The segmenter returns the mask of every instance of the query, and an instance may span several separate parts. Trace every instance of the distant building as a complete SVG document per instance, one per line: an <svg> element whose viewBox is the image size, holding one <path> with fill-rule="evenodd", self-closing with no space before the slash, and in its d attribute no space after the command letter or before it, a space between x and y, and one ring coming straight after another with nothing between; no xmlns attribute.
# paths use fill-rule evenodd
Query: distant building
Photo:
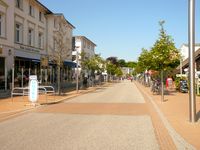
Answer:
<svg viewBox="0 0 200 150"><path fill-rule="evenodd" d="M180 48L180 51L182 58L183 61L189 57L189 49L188 44L182 44ZM200 47L200 43L196 43L198 44L195 44L195 51L197 51Z"/></svg>
<svg viewBox="0 0 200 150"><path fill-rule="evenodd" d="M176 69L180 70L181 75L182 73L186 73L188 71L189 63L189 57L188 59L189 53L189 49L188 44L182 44L180 50L180 51L182 58L180 61L180 66ZM195 61L195 69L196 71L200 71L200 43L196 43L198 44L195 44L195 55L194 53Z"/></svg>
<svg viewBox="0 0 200 150"><path fill-rule="evenodd" d="M95 50L96 44L87 38L88 37L82 36L74 36L73 39L73 46L74 48L72 54L72 58L73 62L77 63L76 62L76 56L78 51L78 64L81 68L81 61L86 59L90 59L91 57L95 56ZM84 57L84 58L81 57L85 56Z"/></svg>
<svg viewBox="0 0 200 150"><path fill-rule="evenodd" d="M123 76L127 76L125 75L130 74L131 75L133 71L133 68L125 67L120 68L122 69L123 75Z"/></svg>

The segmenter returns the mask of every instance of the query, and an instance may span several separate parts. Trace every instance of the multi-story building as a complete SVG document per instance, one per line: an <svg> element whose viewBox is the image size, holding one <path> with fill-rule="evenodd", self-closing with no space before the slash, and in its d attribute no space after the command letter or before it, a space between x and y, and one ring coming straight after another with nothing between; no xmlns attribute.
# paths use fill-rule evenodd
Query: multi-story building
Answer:
<svg viewBox="0 0 200 150"><path fill-rule="evenodd" d="M76 73L80 74L81 70L83 71L83 69L81 65L81 63L84 59L85 60L89 59L95 55L95 50L96 44L94 43L90 40L84 36L74 36L73 39L73 45L72 58L73 62L77 63L79 67L79 72L76 71ZM89 73L85 70L84 74L88 74ZM78 60L78 62L76 61ZM78 59L77 58L78 56Z"/></svg>
<svg viewBox="0 0 200 150"><path fill-rule="evenodd" d="M79 60L80 60L78 63L80 66L81 64L81 60L82 58L83 59L82 57L81 59L81 57L81 53L83 57L84 55L84 60L85 59L88 59L94 56L95 54L95 50L96 44L94 43L90 40L84 36L74 36L73 39L74 48L72 54L73 61L76 62L76 55L78 51Z"/></svg>
<svg viewBox="0 0 200 150"><path fill-rule="evenodd" d="M45 73L46 77L46 81L49 76L48 73L50 73L49 68L49 63L48 59L43 59L48 57L49 53L52 48L56 48L52 44L55 37L54 32L59 24L64 22L64 26L66 31L65 39L68 46L66 47L67 51L71 51L68 53L71 54L72 48L72 30L75 28L60 14L54 14L46 7L37 0L0 0L0 89L7 89L8 85L8 80L11 80L6 76L10 77L9 73L12 71L10 71L14 66L15 74L16 79L18 74L25 75L35 74L41 77L43 74L42 70L41 70L44 65L46 70ZM66 56L66 60L71 60L71 55Z"/></svg>

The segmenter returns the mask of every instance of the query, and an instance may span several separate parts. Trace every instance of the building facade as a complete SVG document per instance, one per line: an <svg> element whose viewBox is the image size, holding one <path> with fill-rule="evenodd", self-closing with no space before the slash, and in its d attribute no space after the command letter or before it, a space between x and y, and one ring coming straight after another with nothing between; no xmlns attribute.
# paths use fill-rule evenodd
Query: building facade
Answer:
<svg viewBox="0 0 200 150"><path fill-rule="evenodd" d="M180 52L182 57L183 62L185 60L189 57L189 48L188 44L182 44L180 48ZM196 43L198 44L195 44L195 51L196 51L200 48L200 44Z"/></svg>
<svg viewBox="0 0 200 150"><path fill-rule="evenodd" d="M76 62L76 55L78 51L78 57L80 61L79 60L78 64L81 65L81 59L82 59L84 58L80 58L83 57L85 58L83 59L88 59L94 56L95 54L95 50L96 44L94 43L90 40L84 36L74 36L73 39L73 43L74 47L73 45L74 48L72 54L73 61Z"/></svg>
<svg viewBox="0 0 200 150"><path fill-rule="evenodd" d="M88 59L93 58L91 57L95 56L95 50L96 44L84 36L74 36L73 39L73 44L72 59L74 63L78 64L79 67L78 70L76 68L74 71L75 74L74 75L73 74L74 78L76 73L77 74L83 73L82 74L82 75L87 76L91 73L88 72L88 70L84 70L82 66L81 67L81 62Z"/></svg>
<svg viewBox="0 0 200 150"><path fill-rule="evenodd" d="M21 86L21 81L17 81L18 76L22 76L22 84L26 82L23 76L27 77L32 74L38 75L41 80L45 79L46 83L51 78L50 74L53 74L50 69L49 56L51 48L52 49L56 47L52 45L54 37L54 32L57 30L56 25L60 24L60 22L64 23L65 30L67 31L64 37L67 44L66 50L71 54L72 50L72 30L75 28L60 14L55 14L38 1L36 0L0 0L0 66L0 89L7 89L10 81L10 72L14 67L15 77L15 86ZM71 55L67 56L65 59L71 61Z"/></svg>

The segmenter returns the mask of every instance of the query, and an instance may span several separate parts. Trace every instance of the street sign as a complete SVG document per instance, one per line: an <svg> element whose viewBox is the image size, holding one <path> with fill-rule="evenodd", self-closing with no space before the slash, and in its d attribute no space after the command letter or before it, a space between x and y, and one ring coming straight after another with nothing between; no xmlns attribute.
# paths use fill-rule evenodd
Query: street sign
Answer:
<svg viewBox="0 0 200 150"><path fill-rule="evenodd" d="M29 100L33 103L37 101L38 97L38 85L37 76L35 75L31 75L29 78Z"/></svg>

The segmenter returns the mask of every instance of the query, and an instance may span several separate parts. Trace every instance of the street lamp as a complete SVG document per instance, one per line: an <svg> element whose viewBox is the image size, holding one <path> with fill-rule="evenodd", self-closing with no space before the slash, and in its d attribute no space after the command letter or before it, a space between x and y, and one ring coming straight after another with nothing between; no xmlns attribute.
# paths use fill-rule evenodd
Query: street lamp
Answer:
<svg viewBox="0 0 200 150"><path fill-rule="evenodd" d="M78 94L78 89L79 87L78 82L79 82L78 75L79 77L78 63L79 58L77 57L79 57L78 52L78 50L79 46L75 46L76 54L76 91Z"/></svg>
<svg viewBox="0 0 200 150"><path fill-rule="evenodd" d="M195 63L194 58L194 54L195 36L195 0L188 0L189 5L188 10L189 13L188 14L189 18L188 23L189 28L188 32L189 46L189 78L190 84L189 91L189 119L192 123L196 122L196 103L195 86L195 69L194 65Z"/></svg>

